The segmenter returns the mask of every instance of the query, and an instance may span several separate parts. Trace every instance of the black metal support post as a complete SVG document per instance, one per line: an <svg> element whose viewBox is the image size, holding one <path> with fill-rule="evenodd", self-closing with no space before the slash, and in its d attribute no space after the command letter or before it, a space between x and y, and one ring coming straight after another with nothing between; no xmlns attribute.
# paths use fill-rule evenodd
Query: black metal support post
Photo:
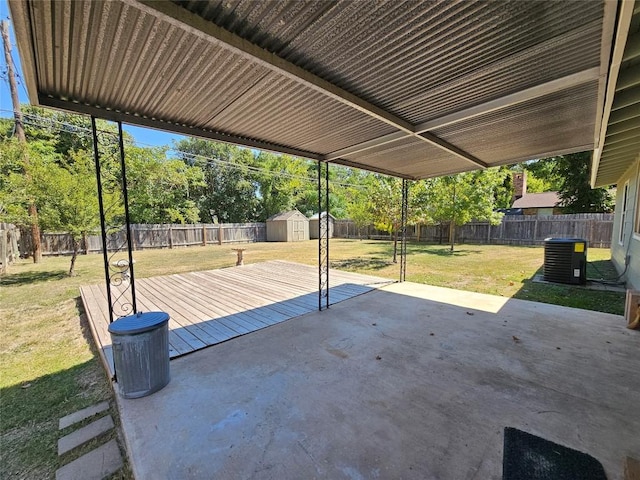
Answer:
<svg viewBox="0 0 640 480"><path fill-rule="evenodd" d="M100 139L96 125L96 119L92 116L91 121L99 205L103 258L105 274L107 300L110 324L116 319L137 312L135 287L133 250L129 209L124 146L122 126L118 121L118 142L120 159L119 163L120 169L119 181L111 181L103 183L102 168L102 161L100 151ZM121 256L126 248L127 258L122 258L114 261L115 257ZM114 212L121 212L120 208L114 208L124 206L124 217ZM105 205L105 198L111 199L112 205ZM109 138L108 142L112 142L113 134L108 133ZM115 222L120 225L108 225L108 222ZM105 190L111 195L105 197Z"/></svg>
<svg viewBox="0 0 640 480"><path fill-rule="evenodd" d="M125 213L126 232L127 238L128 262L129 271L130 279L129 277L131 292L131 302L133 309L133 314L137 313L134 268L132 249L131 228L129 210L128 191L126 173L125 154L122 127L122 123L118 120L118 137L120 156L120 161L122 177L122 189Z"/></svg>
<svg viewBox="0 0 640 480"><path fill-rule="evenodd" d="M109 319L110 324L113 320L113 306L111 300L110 275L109 262L107 247L107 233L103 195L101 171L101 166L95 117L91 116L92 135L97 184L101 230L101 234L103 257L105 276L108 303Z"/></svg>
<svg viewBox="0 0 640 480"><path fill-rule="evenodd" d="M406 275L406 259L407 255L406 251L407 243L407 228L408 206L408 197L409 183L407 179L402 179L402 194L401 217L401 228L400 271L400 282L404 282Z"/></svg>
<svg viewBox="0 0 640 480"><path fill-rule="evenodd" d="M318 170L318 220L318 252L319 274L319 310L321 311L325 308L329 308L329 237L330 233L329 220L329 164L318 163ZM322 173L324 165L324 179Z"/></svg>

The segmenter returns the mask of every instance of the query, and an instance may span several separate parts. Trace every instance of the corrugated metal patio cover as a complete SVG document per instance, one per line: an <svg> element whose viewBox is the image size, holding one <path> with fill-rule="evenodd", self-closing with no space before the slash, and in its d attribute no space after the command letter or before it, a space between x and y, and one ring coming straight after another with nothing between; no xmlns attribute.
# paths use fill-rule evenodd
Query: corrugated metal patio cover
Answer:
<svg viewBox="0 0 640 480"><path fill-rule="evenodd" d="M31 102L112 119L364 168L410 178L423 178L557 154L593 149L598 137L617 7L614 1L392 1L241 0L183 1L79 1L9 0Z"/></svg>

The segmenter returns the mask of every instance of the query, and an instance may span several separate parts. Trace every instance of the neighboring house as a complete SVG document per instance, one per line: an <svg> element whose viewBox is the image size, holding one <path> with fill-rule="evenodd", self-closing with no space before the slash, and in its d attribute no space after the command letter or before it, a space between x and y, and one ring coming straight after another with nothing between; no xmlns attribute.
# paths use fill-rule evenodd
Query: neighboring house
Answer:
<svg viewBox="0 0 640 480"><path fill-rule="evenodd" d="M620 28L615 38L612 62L608 72L608 81L605 107L600 131L598 147L594 152L591 173L591 187L603 187L613 184L617 185L617 190L611 255L614 265L630 289L640 290L640 71L638 67L640 59L639 39L640 35L640 2L624 4L619 21Z"/></svg>
<svg viewBox="0 0 640 480"><path fill-rule="evenodd" d="M562 214L562 209L558 205L560 201L559 196L557 192L546 192L542 193L527 193L522 196L513 202L511 209L520 209L524 215L532 215L541 216L558 215Z"/></svg>
<svg viewBox="0 0 640 480"><path fill-rule="evenodd" d="M266 220L266 235L267 241L274 242L289 242L309 240L309 221L306 216L297 210L292 210L274 215Z"/></svg>
<svg viewBox="0 0 640 480"><path fill-rule="evenodd" d="M513 172L512 177L514 192L511 209L504 209L505 214L516 214L542 216L558 215L563 213L559 206L560 200L557 192L531 193L527 193L527 180L526 171L521 172Z"/></svg>

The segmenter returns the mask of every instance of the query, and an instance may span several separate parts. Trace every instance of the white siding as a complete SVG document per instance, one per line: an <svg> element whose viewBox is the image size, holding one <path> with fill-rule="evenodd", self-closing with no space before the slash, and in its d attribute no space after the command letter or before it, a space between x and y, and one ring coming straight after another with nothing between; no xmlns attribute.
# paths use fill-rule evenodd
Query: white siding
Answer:
<svg viewBox="0 0 640 480"><path fill-rule="evenodd" d="M611 252L613 262L618 272L622 273L626 269L627 288L640 289L640 178L640 155L633 164L617 182L618 188L616 199L616 205ZM627 197L626 210L623 215L623 205L626 190ZM629 258L628 265L626 265L627 258ZM622 242L618 241L622 238Z"/></svg>

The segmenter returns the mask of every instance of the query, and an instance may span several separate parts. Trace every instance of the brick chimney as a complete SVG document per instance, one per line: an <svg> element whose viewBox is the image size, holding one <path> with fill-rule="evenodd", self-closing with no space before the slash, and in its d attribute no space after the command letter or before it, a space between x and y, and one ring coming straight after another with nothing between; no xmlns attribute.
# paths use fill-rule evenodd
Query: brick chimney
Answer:
<svg viewBox="0 0 640 480"><path fill-rule="evenodd" d="M513 201L518 199L525 195L527 191L526 176L526 171L521 172L513 172L512 176L514 191Z"/></svg>

